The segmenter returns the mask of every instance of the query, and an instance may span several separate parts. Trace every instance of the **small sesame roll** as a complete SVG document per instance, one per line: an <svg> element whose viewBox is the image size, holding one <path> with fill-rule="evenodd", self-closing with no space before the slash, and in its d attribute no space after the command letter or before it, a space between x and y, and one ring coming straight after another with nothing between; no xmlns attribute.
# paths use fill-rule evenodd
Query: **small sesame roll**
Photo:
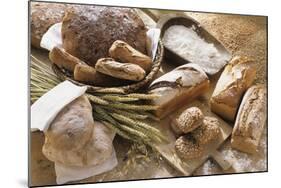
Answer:
<svg viewBox="0 0 281 188"><path fill-rule="evenodd" d="M206 116L203 121L203 124L192 132L192 135L199 145L205 145L216 139L218 139L221 133L221 131L219 127L219 122L217 118L211 117Z"/></svg>
<svg viewBox="0 0 281 188"><path fill-rule="evenodd" d="M203 147L201 146L197 143L196 142L192 136L188 134L188 135L181 136L176 140L175 145L175 149L179 157L185 159L192 159L199 158L203 156Z"/></svg>
<svg viewBox="0 0 281 188"><path fill-rule="evenodd" d="M190 107L181 113L179 117L175 119L172 123L172 128L176 134L185 134L190 132L194 130L200 126L203 122L204 116L202 112L199 108L195 107Z"/></svg>

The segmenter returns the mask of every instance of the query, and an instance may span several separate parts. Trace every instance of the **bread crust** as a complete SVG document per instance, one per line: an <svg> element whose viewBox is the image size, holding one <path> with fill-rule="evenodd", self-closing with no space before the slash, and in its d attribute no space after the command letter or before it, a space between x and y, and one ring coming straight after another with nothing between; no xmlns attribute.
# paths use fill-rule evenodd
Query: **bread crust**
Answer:
<svg viewBox="0 0 281 188"><path fill-rule="evenodd" d="M243 56L235 56L231 61L225 68L220 77L217 83L214 91L210 100L210 106L211 110L225 119L230 121L234 121L237 110L241 101L241 99L246 90L250 87L253 82L255 78L256 72L256 66L255 62L251 59L247 57Z"/></svg>
<svg viewBox="0 0 281 188"><path fill-rule="evenodd" d="M248 89L242 101L239 109L234 127L232 134L231 142L231 146L234 148L247 153L256 153L257 151L260 139L263 132L266 120L266 90L264 85L256 85Z"/></svg>
<svg viewBox="0 0 281 188"><path fill-rule="evenodd" d="M45 132L45 136L47 141L54 148L61 150L76 150L82 148L89 141L93 131L93 124L94 122L92 114L92 109L91 105L89 101L86 96L81 96L63 108L50 125L49 129Z"/></svg>
<svg viewBox="0 0 281 188"><path fill-rule="evenodd" d="M112 76L112 77L126 80L137 81L143 80L146 74L144 70L139 66L135 64L127 63L120 63L111 58L102 58L98 60L95 66L95 68L97 71L106 75Z"/></svg>
<svg viewBox="0 0 281 188"><path fill-rule="evenodd" d="M74 79L77 81L96 86L108 87L113 86L119 86L131 83L129 81L123 80L106 75L97 71L96 70L96 69L86 64L79 64L75 66L74 73Z"/></svg>
<svg viewBox="0 0 281 188"><path fill-rule="evenodd" d="M175 119L171 125L173 129L176 134L185 134L190 132L194 130L200 126L203 122L204 116L201 110L197 107L190 107L183 111L178 118Z"/></svg>
<svg viewBox="0 0 281 188"><path fill-rule="evenodd" d="M77 58L73 56L67 52L62 48L58 47L54 47L49 53L49 59L58 66L62 68L64 68L72 72L74 71L76 65L81 64L85 64L84 62Z"/></svg>
<svg viewBox="0 0 281 188"><path fill-rule="evenodd" d="M152 59L146 55L143 54L132 47L128 44L123 41L117 40L112 45L109 50L109 54L112 58L124 63L130 63L138 65L144 69L147 73L151 70L152 63Z"/></svg>
<svg viewBox="0 0 281 188"><path fill-rule="evenodd" d="M175 149L177 153L181 158L189 160L190 159L194 159L202 157L204 149L201 145L199 145L195 139L190 135L183 135L185 136L181 136L176 140L175 145Z"/></svg>

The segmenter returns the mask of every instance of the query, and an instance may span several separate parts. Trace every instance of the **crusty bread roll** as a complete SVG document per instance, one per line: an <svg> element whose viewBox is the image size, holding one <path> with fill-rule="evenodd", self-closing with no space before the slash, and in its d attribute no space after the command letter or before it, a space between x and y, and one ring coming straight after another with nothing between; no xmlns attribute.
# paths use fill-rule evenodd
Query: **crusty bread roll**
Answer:
<svg viewBox="0 0 281 188"><path fill-rule="evenodd" d="M128 44L123 41L119 40L116 40L112 45L109 50L109 54L112 58L124 63L129 63L136 64L143 68L146 72L149 72L151 69L152 63L152 59L148 56L143 54L132 47Z"/></svg>
<svg viewBox="0 0 281 188"><path fill-rule="evenodd" d="M72 72L73 72L76 65L81 64L87 64L85 63L79 59L73 56L67 52L63 49L59 47L54 47L49 53L49 59L58 66L61 67L62 67Z"/></svg>
<svg viewBox="0 0 281 188"><path fill-rule="evenodd" d="M31 8L30 6L31 14L31 42L32 46L39 48L41 48L40 45L41 39L44 34L49 28L51 26L56 23L58 23L62 21L67 5L59 3L55 3L35 2L31 2Z"/></svg>
<svg viewBox="0 0 281 188"><path fill-rule="evenodd" d="M251 59L247 57L235 56L229 63L225 68L220 77L217 83L214 91L210 100L210 104L211 110L225 119L230 121L234 121L237 110L242 97L245 91L250 87L253 82L255 78L256 72L256 66L255 62Z"/></svg>
<svg viewBox="0 0 281 188"><path fill-rule="evenodd" d="M179 67L170 72L158 78L151 83L148 89L148 93L157 94L161 97L152 100L152 104L159 106L155 112L156 116L162 118L175 110L179 108L183 105L189 102L193 99L203 94L209 87L209 80L207 76L203 70L198 65L190 63L191 64L186 64Z"/></svg>
<svg viewBox="0 0 281 188"><path fill-rule="evenodd" d="M185 110L175 119L172 122L171 126L174 132L179 135L188 133L194 130L200 126L203 122L204 116L201 110L197 107L190 107Z"/></svg>
<svg viewBox="0 0 281 188"><path fill-rule="evenodd" d="M92 85L97 86L107 87L114 86L118 86L125 85L130 83L129 81L123 80L106 75L97 71L96 70L96 69L86 64L79 64L75 66L74 73L74 79L77 81Z"/></svg>
<svg viewBox="0 0 281 188"><path fill-rule="evenodd" d="M203 156L204 147L203 146L198 144L190 134L186 134L188 135L181 136L176 140L175 145L175 149L177 153L179 156L180 157L184 159L194 159L199 158Z"/></svg>
<svg viewBox="0 0 281 188"><path fill-rule="evenodd" d="M266 88L262 85L256 85L248 89L244 96L238 111L237 116L232 134L231 142L231 146L234 148L247 153L256 153L259 143L261 136L263 132L267 116L266 107Z"/></svg>
<svg viewBox="0 0 281 188"><path fill-rule="evenodd" d="M139 66L135 64L127 63L120 63L111 58L102 58L98 60L95 66L95 68L97 71L106 75L112 76L112 77L126 80L137 81L143 80L146 74L144 70Z"/></svg>
<svg viewBox="0 0 281 188"><path fill-rule="evenodd" d="M102 163L111 156L113 149L112 141L114 136L114 132L102 124L97 122L94 123L92 113L92 109L90 103L86 97L82 96L77 99L65 107L58 115L52 123L45 134L45 142L42 150L44 155L50 160L54 162L68 166L93 166Z"/></svg>
<svg viewBox="0 0 281 188"><path fill-rule="evenodd" d="M198 143L200 145L204 147L206 145L215 140L219 138L221 134L220 125L219 120L213 117L206 116L205 118L204 116L203 124L191 133L194 138Z"/></svg>
<svg viewBox="0 0 281 188"><path fill-rule="evenodd" d="M144 23L134 10L130 8L122 8L98 6L86 5L81 5L67 11L66 15L63 20L62 27L63 48L68 52L76 57L93 66L99 58L107 57L109 49L115 40L120 40L124 41L142 53L146 54L146 30Z"/></svg>

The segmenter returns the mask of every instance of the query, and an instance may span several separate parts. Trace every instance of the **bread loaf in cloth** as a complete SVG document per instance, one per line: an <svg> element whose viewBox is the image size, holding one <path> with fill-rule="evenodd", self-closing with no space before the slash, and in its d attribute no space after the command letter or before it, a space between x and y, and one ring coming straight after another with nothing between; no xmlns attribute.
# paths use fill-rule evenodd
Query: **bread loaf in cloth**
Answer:
<svg viewBox="0 0 281 188"><path fill-rule="evenodd" d="M37 116L31 119L32 130L40 130L44 131L45 137L45 142L42 149L43 154L51 161L55 162L55 168L58 184L84 179L104 172L112 169L118 164L112 142L115 136L115 132L101 123L94 121L92 114L92 107L88 99L84 94L86 88L82 87L76 86L68 81L65 81L54 88L45 94L34 103L31 108L31 116ZM69 92L64 92L68 89ZM56 100L58 97L59 101Z"/></svg>

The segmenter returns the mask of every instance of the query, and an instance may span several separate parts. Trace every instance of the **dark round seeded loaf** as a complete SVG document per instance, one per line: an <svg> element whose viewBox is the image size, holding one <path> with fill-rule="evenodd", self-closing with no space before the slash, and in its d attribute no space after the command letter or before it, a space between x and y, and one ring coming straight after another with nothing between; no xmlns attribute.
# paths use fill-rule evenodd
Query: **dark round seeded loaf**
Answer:
<svg viewBox="0 0 281 188"><path fill-rule="evenodd" d="M146 54L145 44L146 40L146 29L142 20L133 9L125 8L120 8L99 6L81 5L67 11L63 20L62 29L63 46L66 51L93 66L99 58L108 57L108 51L114 41L118 40L122 40L126 42L134 48L145 54Z"/></svg>

